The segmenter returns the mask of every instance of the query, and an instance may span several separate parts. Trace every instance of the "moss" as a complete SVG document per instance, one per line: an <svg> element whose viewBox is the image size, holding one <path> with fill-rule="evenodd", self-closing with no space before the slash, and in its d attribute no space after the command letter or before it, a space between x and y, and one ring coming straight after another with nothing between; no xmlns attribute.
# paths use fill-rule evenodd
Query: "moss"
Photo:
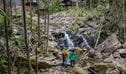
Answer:
<svg viewBox="0 0 126 74"><path fill-rule="evenodd" d="M100 65L95 65L94 67L95 71L99 74L106 74L106 72L108 68L107 66L103 64L98 64Z"/></svg>
<svg viewBox="0 0 126 74"><path fill-rule="evenodd" d="M15 66L16 66L19 73L28 74L29 64L27 59L22 57L18 57L16 61ZM33 71L32 67L31 68Z"/></svg>
<svg viewBox="0 0 126 74"><path fill-rule="evenodd" d="M23 72L22 70L26 69L25 70L24 72L27 72L29 67L29 64L27 58L22 57L18 57L16 62L15 65L18 69L21 69L18 71ZM43 69L50 68L54 65L49 64L48 62L38 61L38 69L42 69L41 68ZM36 68L36 63L35 59L31 60L30 59L31 65L30 67L31 69L33 72Z"/></svg>
<svg viewBox="0 0 126 74"><path fill-rule="evenodd" d="M116 69L116 65L112 64L95 64L93 68L94 68L95 71L99 74L106 74L106 73L108 69L115 70Z"/></svg>
<svg viewBox="0 0 126 74"><path fill-rule="evenodd" d="M79 27L79 25L75 23L76 24L71 25L70 28L72 31L76 31Z"/></svg>

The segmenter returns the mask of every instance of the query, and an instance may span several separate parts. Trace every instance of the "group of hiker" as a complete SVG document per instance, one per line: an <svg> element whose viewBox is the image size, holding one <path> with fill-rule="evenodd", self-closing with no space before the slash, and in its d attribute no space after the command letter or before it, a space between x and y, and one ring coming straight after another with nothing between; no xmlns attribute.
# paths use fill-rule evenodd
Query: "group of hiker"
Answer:
<svg viewBox="0 0 126 74"><path fill-rule="evenodd" d="M61 52L62 53L58 54L62 56L62 64L65 68L66 67L69 65L73 67L74 67L77 60L77 52L74 50L76 49L68 50L64 48L63 49L62 47Z"/></svg>

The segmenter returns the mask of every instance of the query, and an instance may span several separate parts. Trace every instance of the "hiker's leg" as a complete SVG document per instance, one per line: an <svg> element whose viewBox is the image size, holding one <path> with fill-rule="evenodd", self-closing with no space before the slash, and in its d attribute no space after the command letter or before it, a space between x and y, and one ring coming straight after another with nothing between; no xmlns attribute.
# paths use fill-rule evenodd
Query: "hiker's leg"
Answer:
<svg viewBox="0 0 126 74"><path fill-rule="evenodd" d="M71 65L73 68L74 64L74 60L72 60L72 65Z"/></svg>
<svg viewBox="0 0 126 74"><path fill-rule="evenodd" d="M66 68L67 64L67 58L65 58L64 65Z"/></svg>
<svg viewBox="0 0 126 74"><path fill-rule="evenodd" d="M72 66L72 60L70 60L70 66Z"/></svg>
<svg viewBox="0 0 126 74"><path fill-rule="evenodd" d="M62 64L64 67L65 63L65 58L63 56L63 60Z"/></svg>
<svg viewBox="0 0 126 74"><path fill-rule="evenodd" d="M75 66L75 60L73 60L73 66Z"/></svg>

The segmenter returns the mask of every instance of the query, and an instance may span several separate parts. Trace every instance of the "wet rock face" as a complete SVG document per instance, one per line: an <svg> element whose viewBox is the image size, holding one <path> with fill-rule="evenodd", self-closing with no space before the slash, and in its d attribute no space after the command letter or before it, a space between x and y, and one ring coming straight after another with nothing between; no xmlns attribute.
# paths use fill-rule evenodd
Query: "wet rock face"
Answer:
<svg viewBox="0 0 126 74"><path fill-rule="evenodd" d="M110 53L114 51L118 48L121 47L121 44L118 39L116 35L117 34L112 34L111 36L107 38L104 42L96 47L97 51L101 52L105 52Z"/></svg>
<svg viewBox="0 0 126 74"><path fill-rule="evenodd" d="M83 39L82 38L78 36L74 36L73 41L76 47L81 47L82 42L83 44Z"/></svg>
<svg viewBox="0 0 126 74"><path fill-rule="evenodd" d="M78 35L72 37L74 43L76 47L81 47L82 48L87 46L82 36L76 36ZM95 44L93 38L89 36L83 35L90 47L91 46L93 48Z"/></svg>
<svg viewBox="0 0 126 74"><path fill-rule="evenodd" d="M57 33L59 34L55 34L54 37L57 39L64 38L65 37L64 33Z"/></svg>
<svg viewBox="0 0 126 74"><path fill-rule="evenodd" d="M88 48L87 45L87 44L92 47L94 47L94 43L95 45L93 37L88 36L80 34L77 34L71 31L66 29L65 31L56 30L52 31L54 30L50 31L53 33L51 33L55 39L56 43L57 41L58 47L62 48L63 47L69 48L70 47L70 43L69 42L71 41L74 47L87 48ZM86 39L86 43L85 41Z"/></svg>

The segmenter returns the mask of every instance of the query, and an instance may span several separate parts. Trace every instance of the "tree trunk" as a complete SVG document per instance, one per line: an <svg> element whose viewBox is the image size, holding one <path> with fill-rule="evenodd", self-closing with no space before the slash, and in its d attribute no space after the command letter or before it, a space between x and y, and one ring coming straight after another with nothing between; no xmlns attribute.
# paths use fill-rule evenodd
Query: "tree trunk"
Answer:
<svg viewBox="0 0 126 74"><path fill-rule="evenodd" d="M25 40L25 46L27 53L28 65L28 74L31 74L31 67L30 56L29 52L30 54L28 44L27 34L27 30L26 19L26 15L25 6L25 2L26 1L22 0L22 4L23 16L23 20L24 28Z"/></svg>
<svg viewBox="0 0 126 74"><path fill-rule="evenodd" d="M46 50L47 55L48 53L48 47L49 35L49 3L48 5L48 9L47 20L47 41ZM49 0L48 0L48 3L51 1Z"/></svg>
<svg viewBox="0 0 126 74"><path fill-rule="evenodd" d="M9 47L9 40L8 33L8 29L7 25L8 27L7 20L6 16L4 16L4 23L5 27L4 25L5 29L5 33L6 43L6 50L8 58L7 60L8 62L8 74L11 74L11 60ZM3 0L3 8L5 13L7 13L6 10L6 0Z"/></svg>
<svg viewBox="0 0 126 74"><path fill-rule="evenodd" d="M46 40L47 35L46 37L47 33L46 35L47 31L47 26L46 28L47 23L47 19L46 12L47 14L46 7L46 2L44 5L44 33L43 31L44 35L43 38L45 39L44 42L43 46L44 44L44 53L46 53L46 42L45 44Z"/></svg>
<svg viewBox="0 0 126 74"><path fill-rule="evenodd" d="M76 5L77 9L79 6L79 2L80 1L76 0Z"/></svg>
<svg viewBox="0 0 126 74"><path fill-rule="evenodd" d="M40 32L40 19L39 6L39 0L37 0L37 5L38 3L37 9L38 21L38 49L40 46L40 37L41 39ZM35 52L36 54L36 74L38 74L38 59L37 55L38 55L37 51L37 47Z"/></svg>
<svg viewBox="0 0 126 74"><path fill-rule="evenodd" d="M32 24L33 26L32 17L32 5L31 7L32 0L30 0L30 25L31 25L30 29L32 33Z"/></svg>

